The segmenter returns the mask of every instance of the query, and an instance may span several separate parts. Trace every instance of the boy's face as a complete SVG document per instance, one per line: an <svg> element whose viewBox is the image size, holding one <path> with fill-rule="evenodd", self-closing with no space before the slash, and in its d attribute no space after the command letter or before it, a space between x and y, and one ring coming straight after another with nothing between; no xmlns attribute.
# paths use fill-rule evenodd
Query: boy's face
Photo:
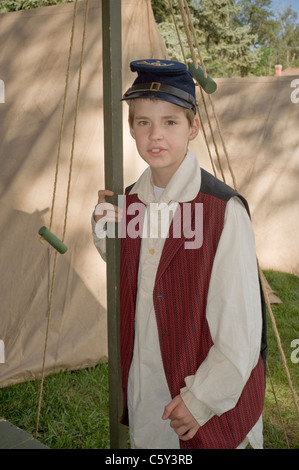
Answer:
<svg viewBox="0 0 299 470"><path fill-rule="evenodd" d="M147 164L151 167L155 185L166 185L182 162L187 152L189 141L194 139L198 133L199 127L199 123L198 118L195 118L194 123L191 127L185 113L184 109L174 104L162 100L136 99L133 124L130 128L131 135L136 141L137 148L140 155Z"/></svg>

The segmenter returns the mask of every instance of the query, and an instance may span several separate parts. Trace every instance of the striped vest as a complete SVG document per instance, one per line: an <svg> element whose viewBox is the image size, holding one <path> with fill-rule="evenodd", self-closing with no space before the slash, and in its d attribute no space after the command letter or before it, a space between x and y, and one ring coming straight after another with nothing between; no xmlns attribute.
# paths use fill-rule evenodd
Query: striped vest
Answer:
<svg viewBox="0 0 299 470"><path fill-rule="evenodd" d="M205 313L211 273L214 259L224 223L224 217L227 201L233 196L238 195L242 200L249 214L247 202L229 187L205 171L201 170L202 179L200 191L192 203L191 212L195 214L195 203L203 203L203 245L198 249L184 249L185 239L183 229L181 238L171 237L173 222L170 228L169 235L165 242L158 269L153 294L153 299L158 329L161 352L166 378L172 398L179 394L181 388L185 387L184 379L190 375L194 375L213 344ZM195 436L187 441L180 441L180 448L185 449L234 449L243 441L262 413L265 390L265 374L264 363L266 352L265 310L262 292L261 297L264 325L260 358L248 380L235 407L219 416L213 416L205 425L201 426ZM127 237L122 239L121 248L121 283L120 290L121 316L120 320L122 381L123 395L123 414L121 422L128 425L127 400L128 375L133 353L135 308L136 303L138 270L141 241L140 237L134 238ZM136 194L128 195L126 203L140 202ZM126 225L135 216L126 215Z"/></svg>

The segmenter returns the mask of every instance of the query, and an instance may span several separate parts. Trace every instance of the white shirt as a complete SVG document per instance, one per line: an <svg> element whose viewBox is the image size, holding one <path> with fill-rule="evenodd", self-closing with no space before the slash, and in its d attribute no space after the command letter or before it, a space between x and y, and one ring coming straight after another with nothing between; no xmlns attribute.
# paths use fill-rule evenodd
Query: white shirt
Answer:
<svg viewBox="0 0 299 470"><path fill-rule="evenodd" d="M251 222L240 199L233 197L227 204L224 226L214 261L210 283L206 313L212 339L214 343L207 356L195 374L185 378L185 387L181 389L181 395L186 405L201 426L213 416L222 414L235 406L252 370L257 363L260 351L262 320L254 238ZM167 422L161 419L165 407L171 400L163 368L152 296L156 274L166 235L159 236L158 218L151 212L156 209L156 197L160 197L159 204L163 215L163 202L167 212L166 204L174 209L179 202L188 202L195 198L200 188L201 180L201 171L196 157L189 150L184 160L164 191L153 186L150 167L143 173L130 192L137 193L140 200L147 206L146 217L148 224L144 223L138 274L138 285L135 320L135 337L133 359L130 369L128 387L128 403L131 443L131 448L179 448L179 438ZM249 441L253 448L263 448L262 423L261 417L239 448L245 447ZM96 238L94 231L94 242L101 254L105 256L105 240Z"/></svg>

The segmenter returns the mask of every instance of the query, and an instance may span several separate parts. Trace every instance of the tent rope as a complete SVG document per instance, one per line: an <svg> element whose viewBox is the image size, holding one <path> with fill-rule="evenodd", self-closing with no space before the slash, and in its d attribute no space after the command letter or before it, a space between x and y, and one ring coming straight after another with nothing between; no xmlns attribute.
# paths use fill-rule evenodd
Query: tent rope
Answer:
<svg viewBox="0 0 299 470"><path fill-rule="evenodd" d="M212 109L214 117L216 121L217 127L222 144L224 152L233 182L234 189L237 190L237 187L235 177L232 168L230 164L230 160L228 154L223 136L220 124L214 105L211 95L208 95L209 99ZM202 68L203 68L204 76L207 77L207 73L206 69L197 37L197 36L191 15L187 0L183 0L187 15L189 25L191 29L193 36L194 41L196 46ZM193 49L192 41L190 38L190 42L192 51L192 59L195 58L196 62L194 62L195 67L198 67L196 56ZM224 173L223 173L219 155L217 152L217 157L220 167L224 183L225 182ZM200 86L201 96L202 94L202 100L205 102L204 94Z"/></svg>
<svg viewBox="0 0 299 470"><path fill-rule="evenodd" d="M206 68L204 63L199 45L197 40L195 30L193 24L190 13L189 16L190 22L188 21L188 17L185 10L189 11L188 3L183 4L183 2L178 0L178 4L183 22L186 35L193 63L196 68L198 67L198 62L190 32L190 28L194 32L196 45L197 45L197 50L204 73L204 76L207 76ZM204 107L209 128L218 162L218 166L220 170L223 181L226 182L220 159L218 148L215 137L208 110L207 111L206 101L201 87L199 86L201 96ZM206 139L206 143L210 156L211 154L209 148L208 143ZM212 160L211 155L210 157L211 162ZM199 107L197 107L197 108L199 112ZM219 128L219 134L221 131ZM202 125L202 130L204 127ZM213 165L214 171L215 169ZM171 0L168 1L171 2Z"/></svg>
<svg viewBox="0 0 299 470"><path fill-rule="evenodd" d="M67 190L63 231L62 242L64 242L66 232L70 195L72 173L76 135L79 104L84 53L89 5L89 0L86 0L83 32L82 36L80 62L79 67L79 71L76 100L71 152ZM78 0L75 0L73 14L71 35L67 68L63 105L60 129L60 133L57 157L54 183L51 212L50 227L52 226L53 217L58 175L61 147L64 124L65 110L68 91L69 77L75 27L77 12L77 8ZM44 381L45 373L45 365L48 341L50 321L52 309L54 292L54 287L56 274L57 258L58 252L55 250L49 303L47 317L47 323L45 339L41 377L40 390L38 405L35 434L35 438L37 438L39 426L40 415Z"/></svg>
<svg viewBox="0 0 299 470"><path fill-rule="evenodd" d="M69 52L68 56L67 69L65 81L65 90L64 92L63 103L61 121L58 146L55 172L53 192L51 210L50 216L49 229L51 230L53 221L54 209L56 194L58 176L60 160L62 140L64 127L65 113L68 92L69 80L70 69L73 46L76 19L78 0L75 0L73 14L72 26L70 40Z"/></svg>
<svg viewBox="0 0 299 470"><path fill-rule="evenodd" d="M187 0L178 0L178 4L183 22L186 35L193 63L198 68L198 61L195 52L190 32L191 29L193 37L204 73L205 77L207 76L206 67L205 67L193 22L191 16ZM272 309L264 279L264 275L258 263L258 269L261 280L262 288L264 294L267 307L270 316L278 347L282 360L288 383L292 396L296 411L299 418L299 409L296 396L284 351L282 347L281 341L275 318ZM209 94L209 99L216 122L217 127L223 147L228 166L233 182L234 189L237 190L236 181L227 150L213 101ZM225 182L223 170L213 132L203 92L200 86L200 91L208 121L214 146L216 151L217 159L224 183ZM168 0L169 6L174 21L176 24L176 21L172 5L172 0ZM204 137L209 151L209 155L211 155L206 137ZM283 422L281 417L281 421L284 429L285 436L287 436ZM273 384L271 379L272 388L275 395ZM182 41L179 39L180 44L182 49ZM183 54L186 65L187 65L185 55ZM289 446L288 441L286 437L288 448ZM178 32L178 28L176 25L176 29Z"/></svg>
<svg viewBox="0 0 299 470"><path fill-rule="evenodd" d="M213 170L214 176L216 176L216 171L215 167L207 137L200 110L197 102L196 104L197 108L198 115L200 120L201 127L206 145L210 160L211 165ZM172 0L168 0L169 7L175 27L179 42L184 61L187 67L187 61L181 37L175 16L172 4ZM210 128L211 133L213 133L213 131L211 127ZM208 121L209 123L209 118L208 114L207 115ZM197 82L196 81L196 86L198 86ZM207 113L207 109L206 112Z"/></svg>

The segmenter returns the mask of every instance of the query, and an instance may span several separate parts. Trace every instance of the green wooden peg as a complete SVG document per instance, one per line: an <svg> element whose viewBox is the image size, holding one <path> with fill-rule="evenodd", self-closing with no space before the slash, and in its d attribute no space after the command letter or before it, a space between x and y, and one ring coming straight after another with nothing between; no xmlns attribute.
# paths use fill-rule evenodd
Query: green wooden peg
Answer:
<svg viewBox="0 0 299 470"><path fill-rule="evenodd" d="M206 93L210 94L216 91L217 87L217 85L215 81L210 77L209 76L205 77L203 69L199 66L198 65L197 69L193 63L189 65L189 70L191 73L194 79L196 80Z"/></svg>
<svg viewBox="0 0 299 470"><path fill-rule="evenodd" d="M44 226L39 229L39 235L45 239L52 246L60 253L63 254L68 250L67 246L50 231L47 227Z"/></svg>

